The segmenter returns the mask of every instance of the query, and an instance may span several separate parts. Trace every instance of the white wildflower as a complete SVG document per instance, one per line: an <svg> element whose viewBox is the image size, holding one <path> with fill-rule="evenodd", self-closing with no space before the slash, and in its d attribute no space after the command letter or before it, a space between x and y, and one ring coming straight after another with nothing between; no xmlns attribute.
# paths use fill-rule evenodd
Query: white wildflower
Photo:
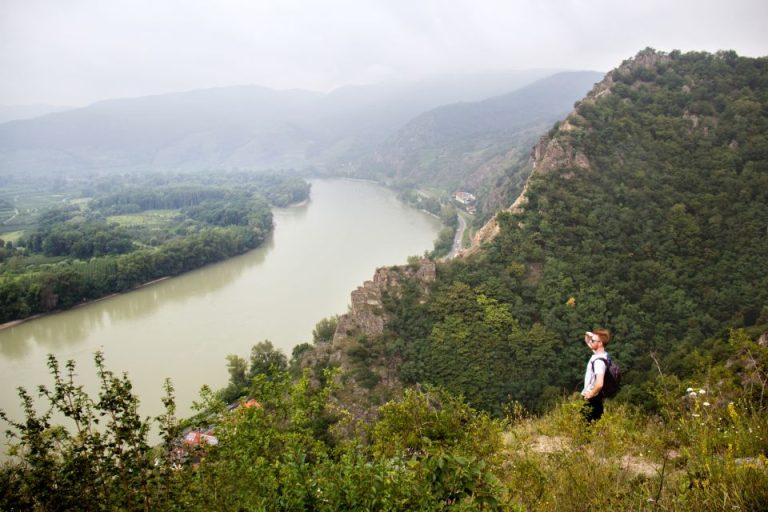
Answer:
<svg viewBox="0 0 768 512"><path fill-rule="evenodd" d="M689 396L694 397L698 396L696 395L698 394L694 391L693 391L689 393Z"/></svg>
<svg viewBox="0 0 768 512"><path fill-rule="evenodd" d="M700 389L699 392L699 394L703 395L706 394L706 390L704 389Z"/></svg>
<svg viewBox="0 0 768 512"><path fill-rule="evenodd" d="M710 405L710 403L706 401L701 404L705 407L709 407Z"/></svg>
<svg viewBox="0 0 768 512"><path fill-rule="evenodd" d="M694 389L690 387L686 389L686 393L689 393L694 392Z"/></svg>

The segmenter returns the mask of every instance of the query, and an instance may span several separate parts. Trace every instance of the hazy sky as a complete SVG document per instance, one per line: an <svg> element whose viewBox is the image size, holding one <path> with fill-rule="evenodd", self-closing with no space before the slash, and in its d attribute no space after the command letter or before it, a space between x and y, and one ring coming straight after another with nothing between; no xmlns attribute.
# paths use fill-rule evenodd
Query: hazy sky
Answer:
<svg viewBox="0 0 768 512"><path fill-rule="evenodd" d="M0 0L0 105L44 103L77 106L104 99L228 85L255 84L279 88L331 89L347 84L411 78L438 73L499 69L553 68L607 71L647 46L662 50L704 50L733 49L745 56L768 56L768 0L208 0Z"/></svg>

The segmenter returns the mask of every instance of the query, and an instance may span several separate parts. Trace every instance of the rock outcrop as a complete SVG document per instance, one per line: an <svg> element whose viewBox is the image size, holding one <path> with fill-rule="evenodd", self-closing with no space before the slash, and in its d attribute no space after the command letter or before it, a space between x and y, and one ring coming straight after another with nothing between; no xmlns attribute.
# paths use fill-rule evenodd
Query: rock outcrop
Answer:
<svg viewBox="0 0 768 512"><path fill-rule="evenodd" d="M330 343L319 344L303 356L302 366L316 369L329 365L340 366L346 373L350 366L349 351L359 347L361 339L370 340L376 344L376 339L384 333L385 327L389 319L384 307L385 296L398 297L405 282L416 282L421 289L422 294L426 294L427 288L436 278L436 263L428 259L422 259L417 263L403 266L383 267L376 270L372 280L366 282L351 293L351 302L347 313L339 316L335 333ZM385 383L392 382L394 370L390 371L385 368L377 368L378 377Z"/></svg>
<svg viewBox="0 0 768 512"><path fill-rule="evenodd" d="M566 137L555 137L543 136L534 147L531 154L531 163L534 171L541 175L549 173L558 168L573 168L583 170L587 170L591 168L588 158L582 153L575 150ZM567 129L562 126L558 129L562 133L569 133L576 129L567 118L563 125L568 127ZM573 113L568 118L576 117L579 114Z"/></svg>
<svg viewBox="0 0 768 512"><path fill-rule="evenodd" d="M578 113L578 103L577 108L568 115L555 131L543 136L532 149L528 165L530 169L526 183L521 193L511 206L503 211L517 213L527 200L526 195L530 181L555 170L562 170L566 179L576 172L590 170L591 165L587 156L577 150L568 142L583 127L583 119ZM599 82L593 88L579 104L595 103L603 97L611 94L616 81L616 77L629 74L639 68L651 68L670 61L671 57L665 53L656 51L649 48L638 53L634 58L624 61L622 65L610 72ZM492 217L475 235L470 248L459 255L469 255L477 253L482 245L490 241L498 235L500 229L496 217Z"/></svg>
<svg viewBox="0 0 768 512"><path fill-rule="evenodd" d="M417 265L411 265L396 267L384 267L377 269L372 280L366 282L351 293L351 303L348 314L340 316L332 343L333 347L342 347L350 336L365 336L369 338L374 338L383 334L387 319L383 306L383 302L385 294L397 296L402 285L406 280L415 279L423 285L433 282L436 277L436 264L433 260L424 259L419 261Z"/></svg>

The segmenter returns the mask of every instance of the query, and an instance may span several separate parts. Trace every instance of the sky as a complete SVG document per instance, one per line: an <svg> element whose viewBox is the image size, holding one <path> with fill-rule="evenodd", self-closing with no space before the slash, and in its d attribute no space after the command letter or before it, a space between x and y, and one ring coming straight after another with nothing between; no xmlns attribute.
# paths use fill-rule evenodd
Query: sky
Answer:
<svg viewBox="0 0 768 512"><path fill-rule="evenodd" d="M729 49L750 57L768 56L768 0L263 0L0 0L0 105L42 104L80 106L104 99L137 96L232 85L259 85L280 89L298 88L325 92L344 85L415 79L438 74L531 68L609 71L644 48L713 51Z"/></svg>

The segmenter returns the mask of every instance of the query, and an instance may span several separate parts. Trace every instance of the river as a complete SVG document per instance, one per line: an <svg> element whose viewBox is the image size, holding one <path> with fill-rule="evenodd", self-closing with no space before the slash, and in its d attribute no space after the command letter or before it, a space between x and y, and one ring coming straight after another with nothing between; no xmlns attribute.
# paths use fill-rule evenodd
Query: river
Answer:
<svg viewBox="0 0 768 512"><path fill-rule="evenodd" d="M390 190L370 182L346 180L314 180L310 200L306 205L274 210L275 234L261 247L246 254L118 296L0 330L0 408L20 420L21 410L15 389L20 385L33 392L39 384L52 383L46 365L47 353L54 353L61 363L72 358L77 364L78 379L90 392L97 389L92 355L99 350L104 352L107 368L118 374L126 371L140 399L142 415L156 415L160 412L163 381L170 377L176 390L179 416L187 414L203 383L217 389L227 384L226 356L234 353L246 358L253 344L268 339L289 357L295 344L311 342L314 325L322 318L346 312L351 291L371 277L379 266L407 263L407 257L429 250L441 227L437 219L401 203Z"/></svg>

